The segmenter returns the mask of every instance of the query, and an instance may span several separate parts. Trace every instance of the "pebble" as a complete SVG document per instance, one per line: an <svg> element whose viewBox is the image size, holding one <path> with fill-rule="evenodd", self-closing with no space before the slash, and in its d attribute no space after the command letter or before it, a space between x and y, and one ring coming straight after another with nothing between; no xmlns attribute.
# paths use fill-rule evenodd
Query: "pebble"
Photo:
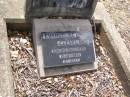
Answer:
<svg viewBox="0 0 130 97"><path fill-rule="evenodd" d="M19 53L18 54L18 50L16 51L10 51L11 55L11 57L17 58Z"/></svg>
<svg viewBox="0 0 130 97"><path fill-rule="evenodd" d="M54 78L54 81L57 82L59 81L58 78Z"/></svg>
<svg viewBox="0 0 130 97"><path fill-rule="evenodd" d="M20 38L20 43L24 44L28 42L26 39Z"/></svg>
<svg viewBox="0 0 130 97"><path fill-rule="evenodd" d="M102 46L99 46L100 50L100 51L104 56L105 54L105 52Z"/></svg>
<svg viewBox="0 0 130 97"><path fill-rule="evenodd" d="M70 79L73 80L76 78L73 76L71 76Z"/></svg>

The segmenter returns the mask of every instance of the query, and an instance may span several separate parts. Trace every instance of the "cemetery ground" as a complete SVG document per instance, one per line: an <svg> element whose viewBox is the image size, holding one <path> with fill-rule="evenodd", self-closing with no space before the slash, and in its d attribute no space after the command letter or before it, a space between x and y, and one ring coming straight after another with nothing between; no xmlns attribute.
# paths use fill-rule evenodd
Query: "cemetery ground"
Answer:
<svg viewBox="0 0 130 97"><path fill-rule="evenodd" d="M130 3L130 0L100 0L105 6L107 10L107 12L109 12L111 17L114 21L114 23L116 27L119 31L119 34L120 32L122 38L123 38L125 43L129 50L130 50L130 5L129 7Z"/></svg>
<svg viewBox="0 0 130 97"><path fill-rule="evenodd" d="M26 31L24 32L16 30L12 30L8 29L8 36L11 60L11 64L14 81L15 96L18 97L128 97L130 96L130 92L129 84L121 65L113 59L113 52L107 48L109 48L103 42L101 33L95 34L95 37L96 53L98 68L96 71L80 73L76 74L59 76L55 77L52 77L41 79L38 74L37 66L32 41L32 36L30 31ZM10 69L8 68L10 63L7 59L9 59L8 56L8 45L6 37L6 33L5 20L3 23L3 18L9 20L7 19L12 19L11 21L15 22L14 17L17 21L17 19L25 19L24 16L23 6L25 0L14 0L16 1L10 0L1 0L0 3L0 39L1 37L0 46L0 54L3 56L0 56L0 63L1 69L0 74L1 72L0 90L0 94L5 96L6 97L5 95L11 95L11 97L13 97L12 83L10 75ZM130 48L129 44L129 10L129 0L106 0L102 1L113 19L117 29L118 29L128 48ZM7 93L4 92L7 91Z"/></svg>
<svg viewBox="0 0 130 97"><path fill-rule="evenodd" d="M9 44L11 59L11 63L14 79L15 96L18 97L129 97L129 93L130 89L128 86L127 79L124 72L118 62L113 61L113 56L111 51L106 48L108 47L105 46L102 39L104 39L100 33L95 33L95 38L94 38L96 49L98 69L96 71L80 73L76 74L58 76L56 77L40 78L38 73L35 55L34 52L32 41L32 33L30 32L24 32L8 30Z"/></svg>

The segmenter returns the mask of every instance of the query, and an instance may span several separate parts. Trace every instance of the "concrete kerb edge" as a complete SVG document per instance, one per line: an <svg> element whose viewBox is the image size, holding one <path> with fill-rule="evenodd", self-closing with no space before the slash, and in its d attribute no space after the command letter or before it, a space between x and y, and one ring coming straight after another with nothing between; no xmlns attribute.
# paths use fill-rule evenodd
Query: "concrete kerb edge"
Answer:
<svg viewBox="0 0 130 97"><path fill-rule="evenodd" d="M123 41L119 32L116 28L114 24L112 19L109 14L106 10L103 4L102 3L98 3L97 11L95 12L94 16L95 20L97 23L101 23L102 26L105 31L108 38L114 50L116 55L119 60L122 67L129 81L130 81L130 53L128 49Z"/></svg>
<svg viewBox="0 0 130 97"><path fill-rule="evenodd" d="M13 77L11 67L11 63L10 59L9 48L7 34L6 23L6 19L1 17L0 22L0 40L1 38L0 45L0 55L1 53L0 60L1 60L0 65L0 71L1 69L0 74L1 77L0 82L0 96L5 97L14 97L14 89L13 82L14 84Z"/></svg>

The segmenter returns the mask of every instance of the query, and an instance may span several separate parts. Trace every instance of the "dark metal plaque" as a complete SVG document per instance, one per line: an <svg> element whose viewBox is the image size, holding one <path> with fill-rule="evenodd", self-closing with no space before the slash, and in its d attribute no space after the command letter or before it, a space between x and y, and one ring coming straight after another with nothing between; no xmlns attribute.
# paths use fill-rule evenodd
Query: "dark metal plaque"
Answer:
<svg viewBox="0 0 130 97"><path fill-rule="evenodd" d="M43 44L43 51L44 61L45 67L53 67L58 66L73 65L80 64L93 63L95 60L95 56L93 44L93 36L92 32L80 32L70 31L66 31L64 32L42 32L40 37Z"/></svg>

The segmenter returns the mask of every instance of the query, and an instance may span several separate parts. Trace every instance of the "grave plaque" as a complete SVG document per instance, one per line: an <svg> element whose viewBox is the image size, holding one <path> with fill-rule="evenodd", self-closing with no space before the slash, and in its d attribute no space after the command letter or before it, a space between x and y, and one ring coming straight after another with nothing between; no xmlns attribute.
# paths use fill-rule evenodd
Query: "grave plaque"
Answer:
<svg viewBox="0 0 130 97"><path fill-rule="evenodd" d="M62 32L42 32L41 35L41 40L43 43L43 51L44 61L45 67L50 67L61 66L70 65L85 64L92 63L95 59L95 57L93 47L93 36L91 32L87 32L69 31L66 31Z"/></svg>
<svg viewBox="0 0 130 97"><path fill-rule="evenodd" d="M46 19L42 18L44 19L34 19L33 24L33 38L35 50L36 57L40 75L42 77L52 76L66 74L80 72L91 70L95 70L97 67L97 65L95 63L95 52L93 38L92 26L89 20L83 19Z"/></svg>

